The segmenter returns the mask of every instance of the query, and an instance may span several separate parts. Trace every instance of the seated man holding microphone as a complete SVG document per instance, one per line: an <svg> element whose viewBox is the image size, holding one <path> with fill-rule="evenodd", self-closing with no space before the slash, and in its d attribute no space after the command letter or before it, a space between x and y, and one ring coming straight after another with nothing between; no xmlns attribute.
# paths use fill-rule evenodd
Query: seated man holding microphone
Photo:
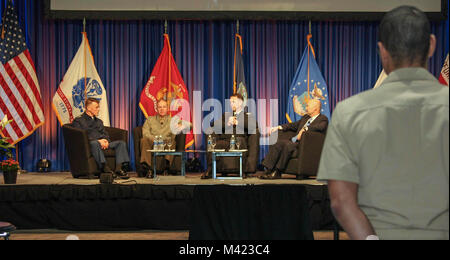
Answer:
<svg viewBox="0 0 450 260"><path fill-rule="evenodd" d="M304 116L298 121L293 123L287 124L272 128L270 132L271 134L276 131L286 131L290 130L298 133L290 140L285 140L279 139L274 145L270 146L269 151L262 163L266 170L264 174L259 179L277 179L281 178L281 175L286 168L289 160L294 152L295 152L303 134L308 131L312 131L324 133L326 132L328 125L328 118L320 113L321 109L321 101L316 99L312 99L308 101L306 109L308 114Z"/></svg>
<svg viewBox="0 0 450 260"><path fill-rule="evenodd" d="M244 111L244 98L239 94L237 93L230 96L230 104L233 114L228 113L224 113L219 121L214 122L214 128L216 139L217 139L215 149L224 149L229 150L231 137L234 135L237 144L239 144L239 149L248 149L248 136L254 134L258 133L258 127L255 119L251 114ZM207 179L212 178L212 157L211 153L207 153L207 161L208 169L201 177L201 179ZM244 172L246 168L248 153L249 152L245 152L243 156L243 160ZM216 161L219 163L223 158L220 158ZM222 124L219 129L218 124Z"/></svg>

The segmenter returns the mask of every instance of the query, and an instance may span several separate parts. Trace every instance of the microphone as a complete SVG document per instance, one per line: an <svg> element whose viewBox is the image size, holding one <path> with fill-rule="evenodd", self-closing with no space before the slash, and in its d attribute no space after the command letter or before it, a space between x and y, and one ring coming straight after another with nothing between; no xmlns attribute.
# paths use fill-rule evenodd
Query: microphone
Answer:
<svg viewBox="0 0 450 260"><path fill-rule="evenodd" d="M230 119L233 118L233 123L230 123L234 126L235 126L234 121L236 121L237 120L236 113L237 115L236 111L233 111L232 113L232 117L228 118Z"/></svg>

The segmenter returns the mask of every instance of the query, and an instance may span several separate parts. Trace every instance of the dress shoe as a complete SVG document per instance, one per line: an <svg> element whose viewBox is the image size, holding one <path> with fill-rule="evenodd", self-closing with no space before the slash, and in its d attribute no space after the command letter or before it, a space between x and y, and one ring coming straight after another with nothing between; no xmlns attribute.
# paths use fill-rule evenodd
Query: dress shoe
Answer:
<svg viewBox="0 0 450 260"><path fill-rule="evenodd" d="M269 169L268 169L264 167L265 169L264 173L261 175L257 177L260 179L265 179L267 175L268 176L274 171Z"/></svg>
<svg viewBox="0 0 450 260"><path fill-rule="evenodd" d="M208 170L203 173L201 177L201 179L210 179L212 178L212 174L211 170L208 169Z"/></svg>
<svg viewBox="0 0 450 260"><path fill-rule="evenodd" d="M145 176L147 178L153 178L154 176L153 175L153 171L150 169L148 169Z"/></svg>
<svg viewBox="0 0 450 260"><path fill-rule="evenodd" d="M130 178L127 172L126 172L121 169L118 170L114 173L121 179L128 179Z"/></svg>
<svg viewBox="0 0 450 260"><path fill-rule="evenodd" d="M147 164L148 163L142 162L139 168L138 173L140 177L148 178L146 177L148 176L150 169L151 171L151 167Z"/></svg>
<svg viewBox="0 0 450 260"><path fill-rule="evenodd" d="M281 173L277 170L272 171L271 173L260 176L260 179L270 180L279 179L281 178Z"/></svg>
<svg viewBox="0 0 450 260"><path fill-rule="evenodd" d="M130 167L129 162L123 162L121 165L121 169L125 172L126 172L130 171Z"/></svg>

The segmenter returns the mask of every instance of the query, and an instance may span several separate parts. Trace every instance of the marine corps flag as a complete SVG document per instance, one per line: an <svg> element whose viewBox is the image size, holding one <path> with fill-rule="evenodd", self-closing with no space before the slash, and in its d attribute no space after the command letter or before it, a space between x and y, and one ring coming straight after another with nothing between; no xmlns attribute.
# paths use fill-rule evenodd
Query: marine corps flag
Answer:
<svg viewBox="0 0 450 260"><path fill-rule="evenodd" d="M100 100L100 112L98 118L102 120L105 126L110 126L109 113L106 92L101 80L96 69L92 53L89 44L86 33L82 32L82 42L63 79L58 88L56 93L53 98L53 102L52 107L61 125L70 123L78 116L85 112L85 107L84 105L87 98L94 98Z"/></svg>
<svg viewBox="0 0 450 260"><path fill-rule="evenodd" d="M322 107L320 113L330 118L330 112L328 98L328 92L326 83L320 71L315 59L315 53L310 40L312 36L310 33L307 37L308 44L304 52L298 68L290 87L288 104L286 116L287 120L291 123L300 120L306 113L307 102L311 99L317 99L321 101Z"/></svg>
<svg viewBox="0 0 450 260"><path fill-rule="evenodd" d="M174 118L180 119L179 123L183 123L184 125L192 123L190 115L189 98L188 92L185 84L172 55L168 34L164 34L164 47L155 65L148 81L141 94L139 105L146 118L157 114L157 102L162 99L167 100L170 107L170 115ZM186 133L186 148L190 147L194 141L192 131L191 129L187 135Z"/></svg>
<svg viewBox="0 0 450 260"><path fill-rule="evenodd" d="M242 55L243 51L242 42L242 38L239 34L235 34L235 49L234 62L233 85L233 93L238 93L242 95L244 99L244 106L247 102L248 96L245 79L244 68L243 60Z"/></svg>

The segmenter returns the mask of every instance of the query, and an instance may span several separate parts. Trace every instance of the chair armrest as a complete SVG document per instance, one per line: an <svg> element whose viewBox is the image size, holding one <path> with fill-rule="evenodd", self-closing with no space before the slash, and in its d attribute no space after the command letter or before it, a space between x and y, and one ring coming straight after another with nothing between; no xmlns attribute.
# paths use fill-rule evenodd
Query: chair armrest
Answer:
<svg viewBox="0 0 450 260"><path fill-rule="evenodd" d="M186 134L185 134L181 132L175 136L175 150L178 151L185 151Z"/></svg>
<svg viewBox="0 0 450 260"><path fill-rule="evenodd" d="M313 176L317 174L321 154L325 138L325 134L311 131L307 131L302 137L298 145L299 152L298 153L298 162L299 160L298 174L307 175Z"/></svg>
<svg viewBox="0 0 450 260"><path fill-rule="evenodd" d="M134 128L132 133L133 133L134 150L135 164L136 170L140 170L141 149L141 140L143 136L142 131L142 126L139 126Z"/></svg>
<svg viewBox="0 0 450 260"><path fill-rule="evenodd" d="M80 160L87 161L91 154L90 146L87 132L88 131L73 127L71 124L66 124L62 126L64 138L65 145L67 153L71 164L76 157L76 160Z"/></svg>
<svg viewBox="0 0 450 260"><path fill-rule="evenodd" d="M258 130L257 133L248 136L248 151L247 164L245 170L246 172L250 172L253 173L257 171L260 149L260 134Z"/></svg>
<svg viewBox="0 0 450 260"><path fill-rule="evenodd" d="M112 142L113 141L117 141L121 140L126 142L127 144L128 142L128 132L127 130L111 127L105 127L105 129L109 136Z"/></svg>
<svg viewBox="0 0 450 260"><path fill-rule="evenodd" d="M294 131L288 130L286 131L280 130L276 133L278 133L278 139L285 140L291 140L296 134L296 132Z"/></svg>

